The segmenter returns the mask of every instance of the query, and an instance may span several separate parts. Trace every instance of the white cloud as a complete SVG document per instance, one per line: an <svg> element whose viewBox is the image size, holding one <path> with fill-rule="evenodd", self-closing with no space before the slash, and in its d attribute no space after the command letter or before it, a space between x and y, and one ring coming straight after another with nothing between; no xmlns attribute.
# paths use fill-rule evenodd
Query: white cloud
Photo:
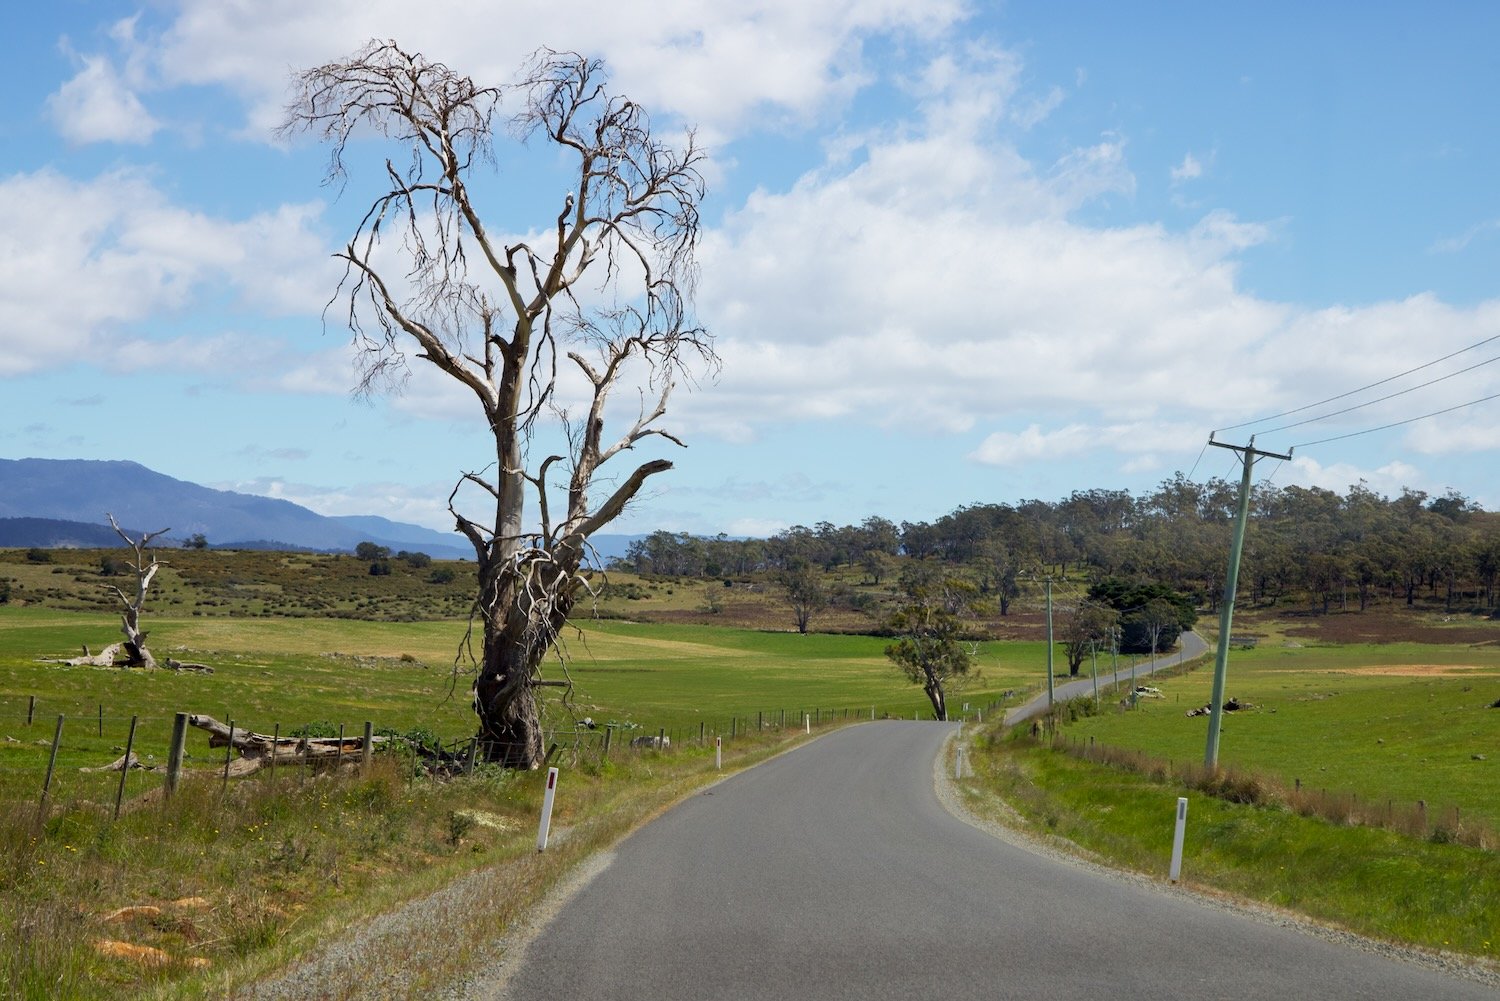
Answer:
<svg viewBox="0 0 1500 1001"><path fill-rule="evenodd" d="M1203 175L1204 171L1203 164L1189 151L1184 157L1181 163L1170 170L1171 179L1174 184L1197 179Z"/></svg>
<svg viewBox="0 0 1500 1001"><path fill-rule="evenodd" d="M1363 468L1353 463L1337 462L1325 465L1308 456L1295 456L1292 460L1267 472L1274 474L1274 482L1283 486L1291 484L1327 489L1342 494L1352 485L1362 482L1372 491L1387 496L1398 496L1405 487L1419 488L1425 479L1418 468L1399 460L1392 461L1376 468Z"/></svg>
<svg viewBox="0 0 1500 1001"><path fill-rule="evenodd" d="M335 486L289 481L279 477L261 477L252 479L209 484L215 488L286 500L326 516L355 515L375 515L402 522L421 525L441 531L451 529L454 521L446 508L446 499L453 485L436 482L418 485L380 481ZM454 534L454 545L465 545L462 536Z"/></svg>
<svg viewBox="0 0 1500 1001"><path fill-rule="evenodd" d="M1097 438L1092 429L1080 424L1073 424L1056 431L1043 432L1038 424L1032 424L1022 432L996 432L988 436L968 458L983 464L1001 466L1027 463L1040 459L1057 459L1085 451L1097 444Z"/></svg>
<svg viewBox="0 0 1500 1001"><path fill-rule="evenodd" d="M118 170L87 181L73 181L50 170L0 179L0 376L82 360L140 366L163 360L191 367L196 356L206 365L243 369L248 358L244 346L226 349L225 335L202 330L178 339L142 337L131 328L148 319L158 325L209 295L219 299L226 288L257 315L317 313L333 280L324 246L314 229L320 210L317 206L287 206L239 221L216 218L175 206L141 174Z"/></svg>
<svg viewBox="0 0 1500 1001"><path fill-rule="evenodd" d="M1500 231L1500 219L1491 219L1474 224L1461 234L1436 241L1428 248L1428 252L1433 254L1461 252L1476 240Z"/></svg>
<svg viewBox="0 0 1500 1001"><path fill-rule="evenodd" d="M1115 452L1130 457L1119 464L1121 472L1138 473L1161 468L1156 451L1180 455L1200 443L1203 435L1193 422L1152 421L1093 425L1075 422L1054 430L1045 430L1035 422L1021 432L999 431L991 433L966 458L981 465L1018 466L1042 460L1055 461L1100 451Z"/></svg>
<svg viewBox="0 0 1500 1001"><path fill-rule="evenodd" d="M938 35L965 16L961 0L831 0L812 4L796 0L756 0L731 5L704 0L438 0L419 7L397 0L332 0L314 5L293 0L274 0L247 6L208 0L177 0L175 18L152 42L156 73L167 83L225 86L245 99L250 106L249 134L262 138L281 117L289 69L314 66L346 55L371 38L393 38L486 82L508 82L527 54L542 45L604 57L619 88L646 106L700 125L711 141L753 118L788 115L799 119L846 100L869 75L862 49L866 38L894 31L916 38Z"/></svg>
<svg viewBox="0 0 1500 1001"><path fill-rule="evenodd" d="M69 142L77 144L104 142L143 144L149 142L161 125L147 110L135 93L130 90L106 58L93 56L83 58L83 68L47 99L48 113L58 130Z"/></svg>

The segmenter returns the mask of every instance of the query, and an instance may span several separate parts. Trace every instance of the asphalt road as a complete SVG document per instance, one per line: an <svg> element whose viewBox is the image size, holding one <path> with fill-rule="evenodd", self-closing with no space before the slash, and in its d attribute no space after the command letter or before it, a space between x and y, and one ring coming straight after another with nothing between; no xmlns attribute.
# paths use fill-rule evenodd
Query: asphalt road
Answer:
<svg viewBox="0 0 1500 1001"><path fill-rule="evenodd" d="M935 758L954 724L884 720L838 731L697 794L623 841L606 867L569 899L537 935L494 996L513 999L628 999L632 1001L705 1001L709 999L1123 999L1495 999L1495 991L1207 905L1187 895L1113 879L996 839L947 813L934 791ZM1163 801L1164 838L1169 839L1173 802Z"/></svg>
<svg viewBox="0 0 1500 1001"><path fill-rule="evenodd" d="M1138 683L1154 672L1195 658L1207 652L1209 648L1205 640L1195 632L1186 631L1181 634L1179 648L1176 652L1165 653L1134 665L1134 675ZM1091 694L1094 684L1090 665L1086 665L1079 679L1070 679L1064 674L1054 674L1053 697L1056 702ZM1007 709L1005 721L1009 725L1044 714L1047 708L1047 696L1045 690L1024 704ZM1112 673L1107 672L1099 674L1098 683L1102 687L1115 683L1128 685L1133 671L1128 667ZM1060 668L1066 672L1067 664L1063 661ZM1054 671L1059 667L1055 661Z"/></svg>

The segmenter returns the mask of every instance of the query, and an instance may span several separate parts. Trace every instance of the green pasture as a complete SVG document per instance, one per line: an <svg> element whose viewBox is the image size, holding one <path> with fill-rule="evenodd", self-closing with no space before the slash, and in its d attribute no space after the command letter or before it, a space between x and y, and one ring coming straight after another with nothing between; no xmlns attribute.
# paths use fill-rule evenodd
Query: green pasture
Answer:
<svg viewBox="0 0 1500 1001"><path fill-rule="evenodd" d="M907 683L882 653L889 640L865 636L768 632L701 626L663 626L601 620L567 641L578 709L601 718L625 717L649 726L682 725L705 717L710 719L761 712L859 709L908 716L914 712L931 713L921 689ZM980 707L998 699L1004 691L1024 691L1038 674L1034 665L1045 665L1045 644L981 643L976 658L980 677L949 691L950 713L957 715L965 701Z"/></svg>
<svg viewBox="0 0 1500 1001"><path fill-rule="evenodd" d="M80 773L80 767L107 764L124 751L131 716L139 717L134 749L146 763L164 763L174 713L200 713L268 734L322 722L359 735L365 722L402 732L421 728L448 742L473 734L467 675L454 678L452 664L467 629L464 621L376 622L344 619L162 618L152 623L151 638L156 655L211 664L215 674L129 671L38 662L78 654L85 643L95 652L119 636L112 615L0 607L0 796L29 797L39 790L58 714L66 717L52 795L112 799L117 775ZM789 721L814 710L902 715L931 711L919 689L907 683L883 655L885 641L873 637L812 635L600 621L566 637L574 715L694 736L701 722L713 733L785 710ZM990 644L979 650L982 677L949 697L956 713L966 700L982 707L1007 689L1019 689L1045 655L1039 644ZM221 759L206 748L206 738L189 736L189 766L204 767ZM554 701L548 714L552 725L571 728L571 716ZM126 794L134 794L160 778L132 772ZM33 722L25 723L32 696L36 698ZM554 663L546 674L562 676Z"/></svg>
<svg viewBox="0 0 1500 1001"><path fill-rule="evenodd" d="M1252 709L1223 715L1219 764L1271 775L1289 784L1399 803L1425 801L1432 812L1452 807L1500 828L1500 709L1488 707L1500 697L1500 649L1490 645L1365 644L1344 646L1285 646L1231 651L1225 695L1254 704ZM1176 762L1202 761L1206 742L1207 716L1186 718L1185 711L1209 702L1213 661L1191 674L1156 682L1166 698L1141 700L1136 711L1086 718L1070 726L1069 733Z"/></svg>
<svg viewBox="0 0 1500 1001"><path fill-rule="evenodd" d="M982 736L971 760L975 773L964 789L973 808L997 817L996 801L1003 801L1034 830L1060 836L1113 863L1164 880L1168 874L1177 796L1189 798L1182 875L1185 883L1290 909L1367 935L1493 959L1500 954L1500 857L1492 850L1411 837L1367 827L1333 824L1280 808L1227 802L1165 780L1089 762L1032 741Z"/></svg>

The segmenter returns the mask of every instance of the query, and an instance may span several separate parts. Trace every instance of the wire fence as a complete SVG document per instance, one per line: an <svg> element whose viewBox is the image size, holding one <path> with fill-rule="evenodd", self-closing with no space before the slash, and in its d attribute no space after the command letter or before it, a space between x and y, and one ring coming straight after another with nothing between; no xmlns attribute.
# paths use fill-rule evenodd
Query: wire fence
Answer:
<svg viewBox="0 0 1500 1001"><path fill-rule="evenodd" d="M102 702L90 713L75 702L11 696L0 701L0 801L37 800L41 814L51 802L89 803L118 817L122 805L164 786L169 794L182 776L221 776L225 785L240 778L243 755L228 740L193 737L185 713L126 716L110 713ZM807 732L877 718L933 719L931 711L900 714L873 705L857 707L784 707L688 721L679 718L658 724L581 722L572 726L544 727L540 734L546 764L579 767L627 755L680 753L712 749L717 741L777 738L789 731ZM447 775L469 773L492 762L504 762L510 747L473 736L450 739L380 727L375 721L333 725L323 721L257 723L237 720L227 712L224 724L243 739L250 733L269 736L276 746L269 765L254 771L263 781L302 781L329 769L360 765L382 746L405 747ZM1003 698L980 705L967 703L951 719L980 720L1003 704ZM309 754L312 747L335 748L332 758Z"/></svg>

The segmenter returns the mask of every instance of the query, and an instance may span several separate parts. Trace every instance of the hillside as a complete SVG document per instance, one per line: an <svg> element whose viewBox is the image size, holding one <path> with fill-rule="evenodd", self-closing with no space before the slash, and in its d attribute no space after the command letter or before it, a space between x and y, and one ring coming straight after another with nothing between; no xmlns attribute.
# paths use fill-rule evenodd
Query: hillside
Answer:
<svg viewBox="0 0 1500 1001"><path fill-rule="evenodd" d="M121 524L137 532L171 528L170 537L179 541L201 533L213 547L294 548L318 551L347 551L366 540L395 550L422 551L435 558L456 559L473 555L457 536L374 517L325 517L289 501L209 488L161 474L130 461L0 459L0 521L4 526L3 546L113 545L119 541L106 526L106 513L112 513ZM103 534L79 526L103 526Z"/></svg>

